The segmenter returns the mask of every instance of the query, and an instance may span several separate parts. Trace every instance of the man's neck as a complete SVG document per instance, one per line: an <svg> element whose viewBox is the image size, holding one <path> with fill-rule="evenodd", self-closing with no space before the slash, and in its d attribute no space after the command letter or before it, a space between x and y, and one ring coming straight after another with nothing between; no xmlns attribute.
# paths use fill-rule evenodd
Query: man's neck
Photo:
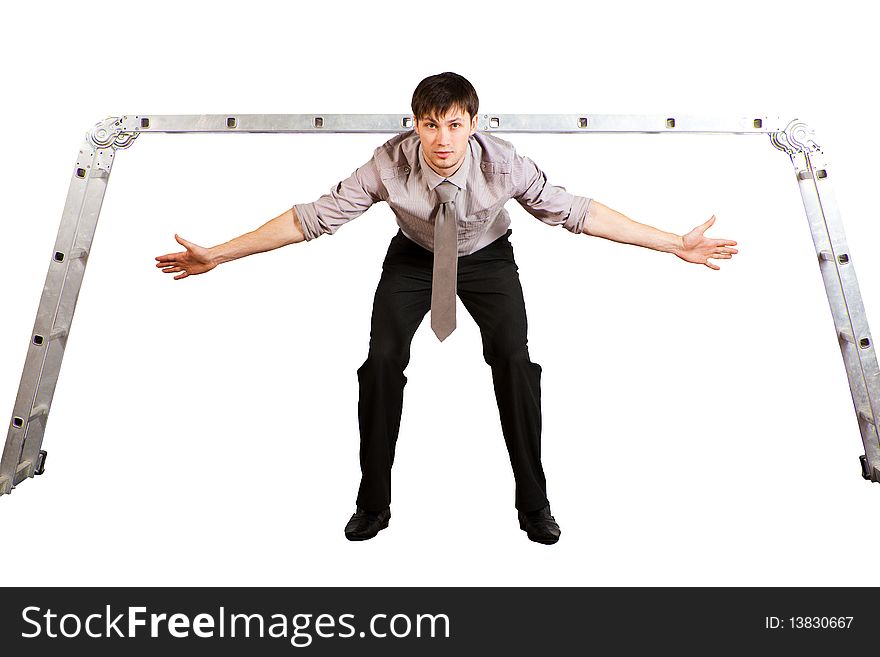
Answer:
<svg viewBox="0 0 880 657"><path fill-rule="evenodd" d="M447 179L453 176L461 167L465 159L463 158L455 168L455 169L447 172L439 171L426 159L429 167L442 177L447 178Z"/></svg>

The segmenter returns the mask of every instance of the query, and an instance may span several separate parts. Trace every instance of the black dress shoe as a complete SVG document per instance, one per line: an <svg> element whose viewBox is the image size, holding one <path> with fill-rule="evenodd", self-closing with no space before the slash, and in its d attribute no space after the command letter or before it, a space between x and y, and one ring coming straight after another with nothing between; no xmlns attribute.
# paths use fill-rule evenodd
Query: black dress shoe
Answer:
<svg viewBox="0 0 880 657"><path fill-rule="evenodd" d="M387 527L391 516L389 508L377 513L369 512L358 507L345 527L345 535L348 540L354 541L369 540L376 536L379 531Z"/></svg>
<svg viewBox="0 0 880 657"><path fill-rule="evenodd" d="M553 544L557 542L561 534L560 528L551 514L549 505L544 508L536 511L526 513L518 512L520 528L526 532L530 540L544 544Z"/></svg>

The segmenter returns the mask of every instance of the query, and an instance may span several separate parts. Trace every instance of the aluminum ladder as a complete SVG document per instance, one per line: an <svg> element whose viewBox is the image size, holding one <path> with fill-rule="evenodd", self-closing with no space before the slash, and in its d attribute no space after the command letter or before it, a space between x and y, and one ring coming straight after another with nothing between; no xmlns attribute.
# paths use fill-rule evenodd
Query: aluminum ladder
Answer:
<svg viewBox="0 0 880 657"><path fill-rule="evenodd" d="M0 464L0 495L10 493L20 482L44 472L46 453L42 448L46 425L90 250L116 152L127 148L143 133L398 133L413 129L413 118L410 114L222 115L138 115L107 118L94 126L85 136L72 173L69 189L33 330ZM486 132L517 133L642 133L761 134L769 136L772 146L788 154L795 171L844 362L865 453L860 457L864 479L880 482L880 445L878 441L880 406L880 373L855 273L822 150L817 143L814 132L804 122L756 115L734 119L680 115L524 115L480 114L478 128Z"/></svg>

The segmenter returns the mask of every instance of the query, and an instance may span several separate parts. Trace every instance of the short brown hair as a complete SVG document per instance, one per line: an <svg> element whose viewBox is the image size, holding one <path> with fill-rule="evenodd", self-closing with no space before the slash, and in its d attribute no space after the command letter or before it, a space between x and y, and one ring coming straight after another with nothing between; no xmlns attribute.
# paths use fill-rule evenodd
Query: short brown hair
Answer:
<svg viewBox="0 0 880 657"><path fill-rule="evenodd" d="M470 82L462 76L452 72L444 72L424 79L419 83L413 94L411 106L415 119L419 120L436 112L439 116L445 114L454 107L458 107L468 112L471 119L478 114L479 101L476 91Z"/></svg>

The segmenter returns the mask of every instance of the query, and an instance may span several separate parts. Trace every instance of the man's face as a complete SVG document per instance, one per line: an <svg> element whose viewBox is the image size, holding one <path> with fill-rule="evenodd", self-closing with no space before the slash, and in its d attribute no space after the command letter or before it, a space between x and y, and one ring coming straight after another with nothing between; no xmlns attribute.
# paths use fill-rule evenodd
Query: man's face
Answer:
<svg viewBox="0 0 880 657"><path fill-rule="evenodd" d="M457 171L468 151L468 139L477 130L478 116L471 117L464 109L453 107L443 116L435 116L415 117L415 130L419 136L423 152L426 160L433 170L442 176L449 177Z"/></svg>

